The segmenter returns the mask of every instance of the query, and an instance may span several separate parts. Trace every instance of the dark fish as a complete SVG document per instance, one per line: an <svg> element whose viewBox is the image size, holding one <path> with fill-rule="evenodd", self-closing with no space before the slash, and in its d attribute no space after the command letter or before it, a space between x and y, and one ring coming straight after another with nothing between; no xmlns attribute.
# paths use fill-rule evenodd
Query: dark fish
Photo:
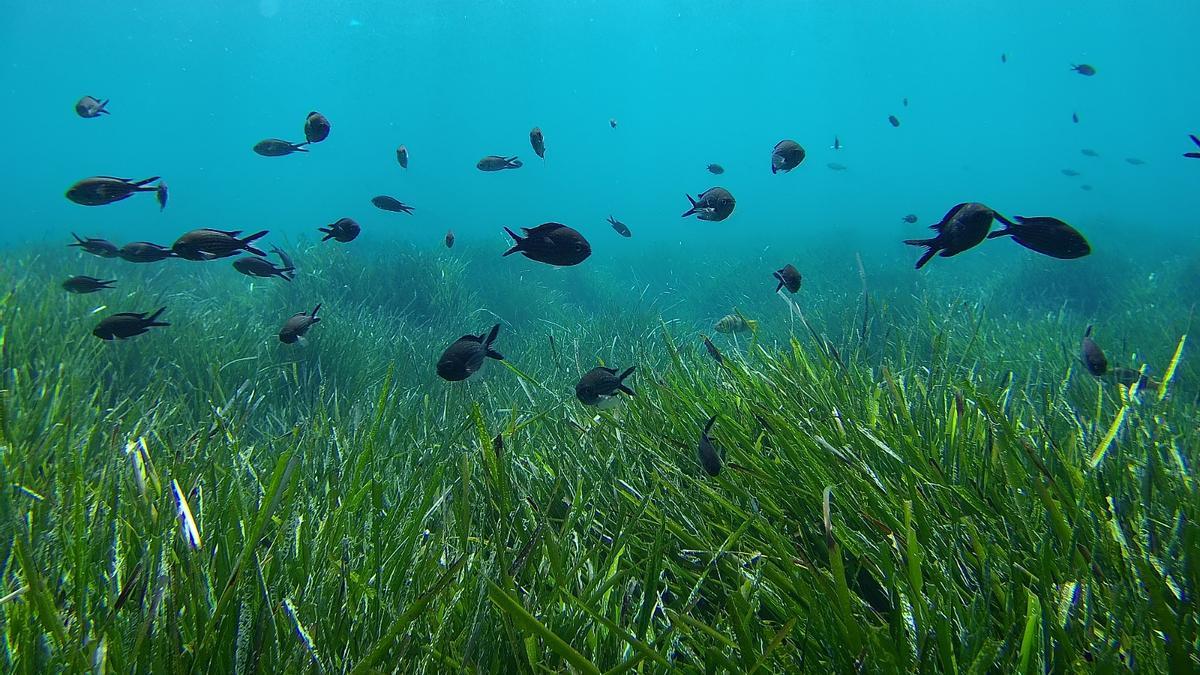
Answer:
<svg viewBox="0 0 1200 675"><path fill-rule="evenodd" d="M1092 340L1091 336L1093 327L1090 324L1085 331L1084 335L1081 342L1081 359L1090 374L1096 377L1101 377L1107 372L1108 366L1107 360L1103 352L1097 344Z"/></svg>
<svg viewBox="0 0 1200 675"><path fill-rule="evenodd" d="M1200 147L1200 139L1195 135L1189 134L1189 137L1194 144L1198 147ZM1188 152L1183 155L1189 158L1200 158L1200 152Z"/></svg>
<svg viewBox="0 0 1200 675"><path fill-rule="evenodd" d="M835 150L841 150L843 147L840 142L839 136L838 138L836 135L831 149Z"/></svg>
<svg viewBox="0 0 1200 675"><path fill-rule="evenodd" d="M711 174L718 175L723 174L725 171L723 167L719 164L711 163L706 168Z"/></svg>
<svg viewBox="0 0 1200 675"><path fill-rule="evenodd" d="M920 270L936 253L943 257L949 257L970 249L983 241L986 236L994 218L1000 217L991 209L981 203L960 203L947 212L941 221L929 227L938 233L935 238L903 241L907 245L924 246L928 248L916 264L916 268Z"/></svg>
<svg viewBox="0 0 1200 675"><path fill-rule="evenodd" d="M1061 259L1073 259L1088 255L1091 251L1090 246L1082 234L1063 221L1050 217L1029 217L1015 216L1012 221L1001 219L1005 227L987 235L988 240L1010 234L1017 243L1038 253Z"/></svg>
<svg viewBox="0 0 1200 675"><path fill-rule="evenodd" d="M287 141L279 139L266 139L257 143L253 148L254 152L260 155L270 157L275 157L288 155L297 152L309 152L303 146L309 144L306 142L297 144Z"/></svg>
<svg viewBox="0 0 1200 675"><path fill-rule="evenodd" d="M1129 386L1137 383L1139 389L1156 389L1161 386L1161 382L1147 374L1143 374L1140 370L1136 369L1118 366L1113 368L1107 372L1107 376L1117 383L1125 386Z"/></svg>
<svg viewBox="0 0 1200 675"><path fill-rule="evenodd" d="M888 120L890 124L894 127L899 127L900 123L899 119L893 115L889 115Z"/></svg>
<svg viewBox="0 0 1200 675"><path fill-rule="evenodd" d="M282 327L278 336L281 343L288 344L293 344L299 341L313 325L321 321L317 314L321 307L319 303L310 313L300 312L294 315L287 320Z"/></svg>
<svg viewBox="0 0 1200 675"><path fill-rule="evenodd" d="M803 161L806 155L804 148L794 141L785 139L775 145L771 154L771 170L773 174L781 172L789 172L800 165Z"/></svg>
<svg viewBox="0 0 1200 675"><path fill-rule="evenodd" d="M445 237L445 245L448 249L453 247L455 240L455 236L452 230L448 230Z"/></svg>
<svg viewBox="0 0 1200 675"><path fill-rule="evenodd" d="M294 267L277 267L267 259L254 256L237 258L233 263L233 267L239 272L245 275L255 277L268 278L277 276L291 282L294 277Z"/></svg>
<svg viewBox="0 0 1200 675"><path fill-rule="evenodd" d="M1001 56L1001 62L1003 63L1007 63L1007 57L1006 53L1002 53Z"/></svg>
<svg viewBox="0 0 1200 675"><path fill-rule="evenodd" d="M1098 153L1091 149L1085 148L1080 151L1084 156L1093 157L1099 157Z"/></svg>
<svg viewBox="0 0 1200 675"><path fill-rule="evenodd" d="M114 258L119 257L119 250L116 245L106 240L97 238L91 238L83 239L74 233L72 235L76 242L68 245L70 247L79 247L85 252L103 258Z"/></svg>
<svg viewBox="0 0 1200 675"><path fill-rule="evenodd" d="M835 162L831 162L826 165L830 170L837 171L844 171L848 169L848 167L840 163Z"/></svg>
<svg viewBox="0 0 1200 675"><path fill-rule="evenodd" d="M708 336L702 336L704 346L708 354L719 364L723 364L723 357L721 353L711 341Z"/></svg>
<svg viewBox="0 0 1200 675"><path fill-rule="evenodd" d="M119 313L103 318L93 331L93 335L103 340L125 339L146 333L151 327L165 327L171 324L157 321L165 310L164 306L152 314L140 313Z"/></svg>
<svg viewBox="0 0 1200 675"><path fill-rule="evenodd" d="M168 189L165 181L160 181L156 189L156 200L160 206L160 212L165 209L168 199Z"/></svg>
<svg viewBox="0 0 1200 675"><path fill-rule="evenodd" d="M1073 113L1072 115L1072 119L1074 123L1078 124L1079 122L1079 117L1077 113Z"/></svg>
<svg viewBox="0 0 1200 675"><path fill-rule="evenodd" d="M258 256L266 256L266 253L253 246L253 242L268 234L268 231L260 231L247 237L241 237L242 231L225 231L203 228L187 232L173 244L172 249L177 256L188 260L203 261L229 257L245 251Z"/></svg>
<svg viewBox="0 0 1200 675"><path fill-rule="evenodd" d="M1080 64L1078 65L1072 64L1071 69L1081 75L1090 77L1096 74L1096 69L1092 66L1088 64Z"/></svg>
<svg viewBox="0 0 1200 675"><path fill-rule="evenodd" d="M635 371L635 367L631 367L620 373L615 369L603 367L596 367L584 374L575 386L576 398L585 405L596 406L604 404L609 398L614 397L619 393L624 393L630 396L634 396L635 392L622 382Z"/></svg>
<svg viewBox="0 0 1200 675"><path fill-rule="evenodd" d="M69 292L77 294L88 294L112 288L116 280L102 280L89 276L81 275L79 276L73 276L63 282L62 287Z"/></svg>
<svg viewBox="0 0 1200 675"><path fill-rule="evenodd" d="M590 256L591 252L590 244L578 231L559 223L550 222L531 228L521 228L526 235L523 239L505 226L504 230L514 239L515 244L501 256L507 256L513 253L520 252L528 259L556 266L570 266L578 264Z"/></svg>
<svg viewBox="0 0 1200 675"><path fill-rule="evenodd" d="M157 192L159 188L147 185L160 179L156 176L138 181L108 176L96 176L81 180L70 187L66 193L66 197L73 202L87 206L107 205L127 198L137 192Z"/></svg>
<svg viewBox="0 0 1200 675"><path fill-rule="evenodd" d="M902 103L904 107L908 107L908 100L906 97L902 99Z"/></svg>
<svg viewBox="0 0 1200 675"><path fill-rule="evenodd" d="M791 264L788 264L773 273L774 278L779 282L776 291L777 294L781 289L786 288L790 293L794 294L798 292L801 286L802 280L800 272Z"/></svg>
<svg viewBox="0 0 1200 675"><path fill-rule="evenodd" d="M326 227L318 228L320 232L325 234L321 241L326 241L333 239L342 243L347 243L354 240L359 234L361 229L357 222L349 218L342 218Z"/></svg>
<svg viewBox="0 0 1200 675"><path fill-rule="evenodd" d="M372 197L371 201L373 205L382 210L399 213L403 213L411 215L413 211L413 207L407 205L392 197L384 195Z"/></svg>
<svg viewBox="0 0 1200 675"><path fill-rule="evenodd" d="M77 115L83 118L93 118L110 113L105 108L109 100L100 101L96 97L90 96L83 96L75 105L75 111Z"/></svg>
<svg viewBox="0 0 1200 675"><path fill-rule="evenodd" d="M913 214L908 214L901 219L907 223L912 224L916 223L919 219L917 215Z"/></svg>
<svg viewBox="0 0 1200 675"><path fill-rule="evenodd" d="M712 441L708 434L716 419L715 415L709 419L704 427L699 439L697 451L699 461L704 471L711 477L716 477L720 472L723 464L720 453Z"/></svg>
<svg viewBox="0 0 1200 675"><path fill-rule="evenodd" d="M315 143L320 142L326 139L330 133L331 127L329 120L321 113L313 111L307 115L304 126L304 131L307 143Z"/></svg>
<svg viewBox="0 0 1200 675"><path fill-rule="evenodd" d="M1064 176L1072 177L1076 177L1081 175L1079 172L1069 168L1067 169L1062 169L1061 172Z"/></svg>
<svg viewBox="0 0 1200 675"><path fill-rule="evenodd" d="M492 348L501 325L497 324L487 334L462 336L447 348L438 361L436 366L437 374L443 379L449 381L463 381L480 369L486 358L504 360L503 356Z"/></svg>
<svg viewBox="0 0 1200 675"><path fill-rule="evenodd" d="M516 156L507 157L491 155L484 157L477 162L477 169L487 172L491 172L509 169L515 169L520 168L524 165Z"/></svg>
<svg viewBox="0 0 1200 675"><path fill-rule="evenodd" d="M620 235L627 238L631 237L631 231L625 224L617 220L613 216L609 215L608 221L614 230Z"/></svg>
<svg viewBox="0 0 1200 675"><path fill-rule="evenodd" d="M133 263L153 263L176 256L173 250L150 242L133 242L125 245L119 250L118 255L123 260Z"/></svg>
<svg viewBox="0 0 1200 675"><path fill-rule="evenodd" d="M1136 166L1144 165L1146 162L1138 158L1131 157L1124 160L1128 164Z"/></svg>
<svg viewBox="0 0 1200 675"><path fill-rule="evenodd" d="M283 267L288 268L293 271L291 273L292 278L296 277L294 271L296 268L290 256L283 250L276 246L272 246L271 252L275 254L280 260Z"/></svg>
<svg viewBox="0 0 1200 675"><path fill-rule="evenodd" d="M618 123L616 119L614 118L610 118L609 123L611 128L615 129L617 127Z"/></svg>
<svg viewBox="0 0 1200 675"><path fill-rule="evenodd" d="M545 151L545 147L544 138L540 127L534 127L530 132L530 140L532 148L537 156L544 159Z"/></svg>
<svg viewBox="0 0 1200 675"><path fill-rule="evenodd" d="M407 169L409 158L406 146L402 145L397 148L396 153L397 160L401 167Z"/></svg>
<svg viewBox="0 0 1200 675"><path fill-rule="evenodd" d="M1082 184L1084 185L1080 185L1080 189L1086 191L1092 191L1093 187L1089 184Z"/></svg>
<svg viewBox="0 0 1200 675"><path fill-rule="evenodd" d="M695 214L699 220L719 222L724 220L733 212L736 201L729 191L721 187L713 187L703 192L694 200L690 195L686 195L691 205L689 210L683 213L681 217L685 217Z"/></svg>

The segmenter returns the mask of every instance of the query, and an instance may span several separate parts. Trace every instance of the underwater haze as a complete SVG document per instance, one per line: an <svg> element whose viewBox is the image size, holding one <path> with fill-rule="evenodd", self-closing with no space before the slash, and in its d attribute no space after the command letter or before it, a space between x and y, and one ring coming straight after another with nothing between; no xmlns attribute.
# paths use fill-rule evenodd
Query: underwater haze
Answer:
<svg viewBox="0 0 1200 675"><path fill-rule="evenodd" d="M9 2L0 29L0 87L8 103L0 267L0 670L7 672L1195 672L1200 670L1200 506L1195 489L1200 448L1200 370L1189 335L1200 285L1198 3L1021 1L695 2Z"/></svg>

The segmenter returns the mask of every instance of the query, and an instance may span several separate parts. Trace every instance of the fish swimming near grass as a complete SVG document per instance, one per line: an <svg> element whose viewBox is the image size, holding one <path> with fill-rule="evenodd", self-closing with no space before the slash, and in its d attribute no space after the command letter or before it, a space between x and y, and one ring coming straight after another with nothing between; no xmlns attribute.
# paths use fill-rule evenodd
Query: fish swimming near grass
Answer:
<svg viewBox="0 0 1200 675"><path fill-rule="evenodd" d="M785 288L791 293L794 294L798 292L801 286L802 278L800 272L792 264L788 264L773 273L774 278L778 281L778 285L776 289L776 293Z"/></svg>
<svg viewBox="0 0 1200 675"><path fill-rule="evenodd" d="M697 454L699 462L702 468L709 476L714 477L718 476L722 469L723 463L721 454L709 435L710 431L716 420L716 416L712 416L703 427L697 447Z"/></svg>
<svg viewBox="0 0 1200 675"><path fill-rule="evenodd" d="M263 230L242 238L242 231L225 231L206 228L201 228L184 234L172 245L172 250L178 257L194 261L206 261L230 257L244 251L264 258L267 254L255 247L253 243L270 232Z"/></svg>
<svg viewBox="0 0 1200 675"><path fill-rule="evenodd" d="M173 250L150 242L130 242L119 249L118 256L123 260L134 263L154 263L176 256Z"/></svg>
<svg viewBox="0 0 1200 675"><path fill-rule="evenodd" d="M88 294L98 292L102 290L112 289L116 280L102 280L94 277L83 275L71 277L62 283L62 287L69 292L77 294Z"/></svg>
<svg viewBox="0 0 1200 675"><path fill-rule="evenodd" d="M278 267L267 259L255 256L240 257L233 262L233 267L239 272L247 276L263 278L279 277L292 282L294 269L290 267Z"/></svg>
<svg viewBox="0 0 1200 675"><path fill-rule="evenodd" d="M504 360L504 356L494 349L493 345L499 332L500 324L495 324L488 333L479 335L462 335L443 352L436 365L436 371L439 377L448 381L461 381L467 379L481 368L486 359Z"/></svg>
<svg viewBox="0 0 1200 675"><path fill-rule="evenodd" d="M128 312L115 314L102 319L98 325L94 328L93 333L97 338L107 341L128 339L148 332L151 328L171 326L170 324L158 320L167 308L163 307L152 313L138 313Z"/></svg>
<svg viewBox="0 0 1200 675"><path fill-rule="evenodd" d="M1080 352L1080 358L1089 373L1096 377L1101 377L1105 375L1108 369L1108 362L1106 357L1102 350L1092 338L1093 326L1089 325L1086 329L1081 341Z"/></svg>
<svg viewBox="0 0 1200 675"><path fill-rule="evenodd" d="M325 235L322 239L323 242L332 239L341 243L347 243L357 238L360 233L361 229L357 222L349 218L342 218L337 221L325 227L317 229Z"/></svg>
<svg viewBox="0 0 1200 675"><path fill-rule="evenodd" d="M285 344L293 344L301 341L312 326L321 321L317 314L321 308L321 304L317 304L311 312L299 312L286 320L278 335L279 341Z"/></svg>
<svg viewBox="0 0 1200 675"><path fill-rule="evenodd" d="M937 236L927 239L904 240L905 245L924 246L928 249L915 264L916 269L920 269L936 254L942 257L950 257L972 248L984 240L995 218L1004 218L986 206L979 203L960 203L951 208L941 221L929 227L937 232Z"/></svg>
<svg viewBox="0 0 1200 675"><path fill-rule="evenodd" d="M82 249L86 253L103 258L115 258L119 257L119 248L113 243L101 238L80 238L77 234L71 233L76 242L67 245L70 247L77 247Z"/></svg>
<svg viewBox="0 0 1200 675"><path fill-rule="evenodd" d="M589 257L591 253L590 243L577 231L560 223L543 223L533 228L521 228L525 236L519 236L505 226L504 230L514 239L514 245L501 255L506 256L519 252L528 259L554 266L571 266L579 264Z"/></svg>
<svg viewBox="0 0 1200 675"><path fill-rule="evenodd" d="M634 372L635 367L631 367L620 373L615 369L603 367L595 367L582 376L576 385L575 389L577 399L585 405L594 406L603 405L606 401L615 397L619 392L633 397L636 393L623 382Z"/></svg>
<svg viewBox="0 0 1200 675"><path fill-rule="evenodd" d="M757 331L759 323L757 320L752 320L746 319L739 314L735 313L724 316L714 325L714 329L718 332L728 334Z"/></svg>
<svg viewBox="0 0 1200 675"><path fill-rule="evenodd" d="M1084 236L1068 224L1058 219L1050 217L1031 217L1015 216L1012 221L1006 221L1004 228L987 234L988 239L1010 236L1019 244L1033 251L1052 257L1062 259L1074 259L1088 255L1091 251L1090 245Z"/></svg>

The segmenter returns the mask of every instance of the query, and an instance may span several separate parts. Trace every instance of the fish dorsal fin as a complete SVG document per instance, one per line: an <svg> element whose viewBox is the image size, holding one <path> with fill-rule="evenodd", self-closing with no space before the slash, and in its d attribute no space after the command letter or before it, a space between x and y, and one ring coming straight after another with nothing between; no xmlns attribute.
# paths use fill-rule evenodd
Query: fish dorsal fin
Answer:
<svg viewBox="0 0 1200 675"><path fill-rule="evenodd" d="M941 231L945 224L953 218L960 210L966 206L966 203L960 203L951 208L946 214L940 222L930 226L930 229Z"/></svg>
<svg viewBox="0 0 1200 675"><path fill-rule="evenodd" d="M122 317L142 319L146 318L146 313L130 312L122 312L113 315L112 318Z"/></svg>
<svg viewBox="0 0 1200 675"><path fill-rule="evenodd" d="M561 223L549 222L537 226L531 229L527 228L521 228L530 234L544 235L562 228L567 227Z"/></svg>
<svg viewBox="0 0 1200 675"><path fill-rule="evenodd" d="M482 343L484 340L484 336L467 334L460 337L457 341L460 342L467 341L465 342Z"/></svg>

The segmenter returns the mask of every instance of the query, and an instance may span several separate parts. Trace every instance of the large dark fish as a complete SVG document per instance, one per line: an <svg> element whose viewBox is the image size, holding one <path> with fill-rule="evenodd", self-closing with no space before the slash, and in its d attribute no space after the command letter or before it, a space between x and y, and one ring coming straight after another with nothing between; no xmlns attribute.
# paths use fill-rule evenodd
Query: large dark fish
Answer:
<svg viewBox="0 0 1200 675"><path fill-rule="evenodd" d="M1089 77L1094 76L1097 72L1095 68L1088 64L1077 64L1079 65L1072 64L1070 69L1081 75Z"/></svg>
<svg viewBox="0 0 1200 675"><path fill-rule="evenodd" d="M695 214L699 220L719 222L724 220L733 212L736 202L732 194L727 190L721 187L713 187L703 192L694 200L690 195L686 195L692 207L680 217L685 217Z"/></svg>
<svg viewBox="0 0 1200 675"><path fill-rule="evenodd" d="M70 187L66 193L66 197L73 202L87 206L107 205L127 198L137 192L155 192L166 189L159 186L149 186L148 184L158 180L158 176L152 177L138 181L108 176L96 176L81 180Z"/></svg>
<svg viewBox="0 0 1200 675"><path fill-rule="evenodd" d="M1029 217L1015 216L1012 221L1005 222L1005 228L987 234L988 239L1009 235L1019 244L1036 252L1060 259L1071 259L1083 257L1091 252L1090 245L1081 233L1063 221L1050 217Z"/></svg>
<svg viewBox="0 0 1200 675"><path fill-rule="evenodd" d="M307 115L304 126L304 131L307 143L315 143L320 142L326 139L330 133L331 127L330 123L326 117L320 113L313 111Z"/></svg>
<svg viewBox="0 0 1200 675"><path fill-rule="evenodd" d="M500 170L521 168L524 164L515 156L507 157L491 155L481 158L477 164L477 168L482 171L489 172L500 171Z"/></svg>
<svg viewBox="0 0 1200 675"><path fill-rule="evenodd" d="M279 277L292 282L294 267L278 267L265 258L253 256L239 258L233 262L233 267L239 272L248 276L264 278Z"/></svg>
<svg viewBox="0 0 1200 675"><path fill-rule="evenodd" d="M379 195L371 199L371 203L379 209L391 212L403 213L411 215L414 208L392 197L385 195Z"/></svg>
<svg viewBox="0 0 1200 675"><path fill-rule="evenodd" d="M631 231L623 222L616 220L613 216L609 215L608 221L614 230L620 235L627 238L631 237Z"/></svg>
<svg viewBox="0 0 1200 675"><path fill-rule="evenodd" d="M90 96L83 96L75 105L75 111L77 115L83 118L93 118L110 113L105 108L109 100L100 101L96 97Z"/></svg>
<svg viewBox="0 0 1200 675"><path fill-rule="evenodd" d="M125 245L118 252L119 257L123 260L134 263L154 263L176 256L173 250L150 242L133 242Z"/></svg>
<svg viewBox="0 0 1200 675"><path fill-rule="evenodd" d="M1200 147L1200 138L1193 134L1189 134L1189 137L1194 144L1198 147ZM1188 152L1183 155L1189 158L1200 158L1200 152Z"/></svg>
<svg viewBox="0 0 1200 675"><path fill-rule="evenodd" d="M529 259L555 266L572 266L580 263L589 257L591 253L590 243L577 231L560 223L549 222L532 228L521 228L526 235L523 239L505 226L504 230L514 239L514 245L501 255L505 256L518 252Z"/></svg>
<svg viewBox="0 0 1200 675"><path fill-rule="evenodd" d="M116 245L104 239L96 238L88 238L86 239L80 238L76 233L71 233L76 242L68 245L70 247L79 247L85 252L103 258L114 258L119 257L119 250Z"/></svg>
<svg viewBox="0 0 1200 675"><path fill-rule="evenodd" d="M309 152L304 146L309 142L298 143L298 144L279 139L265 139L255 144L253 148L254 152L262 156L271 157L285 156L297 152Z"/></svg>
<svg viewBox="0 0 1200 675"><path fill-rule="evenodd" d="M604 367L596 367L584 374L575 386L576 398L583 404L591 406L601 406L619 393L624 393L631 396L635 395L634 391L623 383L626 378L634 372L635 367L631 367L618 374L617 370Z"/></svg>
<svg viewBox="0 0 1200 675"><path fill-rule="evenodd" d="M797 293L801 287L802 279L800 272L791 264L787 264L772 274L778 282L776 293L785 287L792 294Z"/></svg>
<svg viewBox="0 0 1200 675"><path fill-rule="evenodd" d="M202 228L185 233L173 244L172 249L177 256L191 261L206 261L229 257L244 251L259 256L265 257L266 253L253 246L253 242L268 234L266 230L241 238L242 231L224 231L206 228Z"/></svg>
<svg viewBox="0 0 1200 675"><path fill-rule="evenodd" d="M278 336L281 343L288 344L293 344L299 341L307 332L312 326L321 321L317 314L321 307L320 303L310 312L300 312L294 315L287 320L282 327Z"/></svg>
<svg viewBox="0 0 1200 675"><path fill-rule="evenodd" d="M544 138L540 127L534 127L530 132L530 140L532 148L537 156L544 159L545 151L545 147Z"/></svg>
<svg viewBox="0 0 1200 675"><path fill-rule="evenodd" d="M337 221L325 227L319 228L319 231L325 234L321 241L326 241L333 239L341 243L347 243L354 240L359 234L361 229L357 222L349 218L342 218Z"/></svg>
<svg viewBox="0 0 1200 675"><path fill-rule="evenodd" d="M436 369L438 376L447 381L463 381L480 369L486 358L504 360L503 356L492 348L500 327L497 323L487 334L462 336L447 348L437 362Z"/></svg>
<svg viewBox="0 0 1200 675"><path fill-rule="evenodd" d="M720 175L725 172L724 168L720 165L715 163L711 163L706 167L708 171L712 174L716 175Z"/></svg>
<svg viewBox="0 0 1200 675"><path fill-rule="evenodd" d="M157 321L165 310L164 306L152 314L142 313L118 313L102 319L93 331L93 335L103 340L125 339L146 333L150 328L170 326L169 323Z"/></svg>
<svg viewBox="0 0 1200 675"><path fill-rule="evenodd" d="M407 169L408 167L409 155L406 146L402 145L397 148L396 153L397 161L402 168Z"/></svg>
<svg viewBox="0 0 1200 675"><path fill-rule="evenodd" d="M799 166L803 161L806 155L804 148L794 141L785 139L775 145L771 154L771 167L772 175L781 172L786 173Z"/></svg>
<svg viewBox="0 0 1200 675"><path fill-rule="evenodd" d="M716 477L720 473L723 463L720 453L712 441L708 434L716 419L715 415L708 420L701 433L697 448L697 455L702 468L710 477Z"/></svg>
<svg viewBox="0 0 1200 675"><path fill-rule="evenodd" d="M103 280L84 275L72 276L62 283L62 287L69 292L77 294L88 294L113 288L114 280Z"/></svg>
<svg viewBox="0 0 1200 675"><path fill-rule="evenodd" d="M929 227L938 233L936 237L928 239L904 240L905 245L924 246L928 249L916 263L916 268L920 270L936 253L943 257L949 257L967 250L982 242L987 235L994 218L998 218L1006 224L1010 223L982 203L962 203L953 207L941 221Z"/></svg>
<svg viewBox="0 0 1200 675"><path fill-rule="evenodd" d="M455 241L455 236L452 230L448 230L445 236L444 242L447 249L453 248Z"/></svg>
<svg viewBox="0 0 1200 675"><path fill-rule="evenodd" d="M1095 343L1091 337L1093 327L1090 324L1085 331L1084 335L1081 341L1080 356L1082 361L1089 373L1096 377L1101 377L1108 371L1108 362L1101 348Z"/></svg>

